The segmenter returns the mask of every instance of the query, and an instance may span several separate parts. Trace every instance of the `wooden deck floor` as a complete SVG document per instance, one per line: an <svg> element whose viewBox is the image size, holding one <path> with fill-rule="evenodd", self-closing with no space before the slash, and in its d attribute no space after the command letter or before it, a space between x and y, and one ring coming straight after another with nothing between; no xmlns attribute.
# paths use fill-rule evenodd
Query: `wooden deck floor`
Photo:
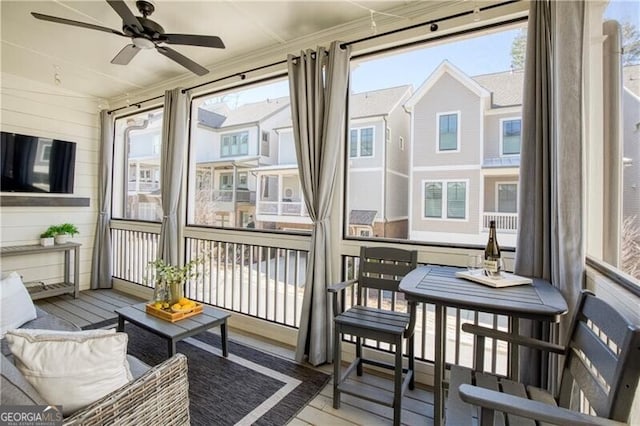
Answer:
<svg viewBox="0 0 640 426"><path fill-rule="evenodd" d="M392 409L347 395L343 395L341 409L335 410L332 406L332 384L330 383L288 424L293 425L392 425ZM70 296L61 296L35 301L39 307L84 328L90 328L116 322L117 316L113 309L141 302L139 298L113 290L91 290L82 292L77 300ZM433 394L424 388L406 392L403 401L402 423L409 425L433 425ZM229 338L262 351L290 360L294 360L294 349L261 337L231 329ZM366 373L363 377L354 377L361 385L391 393L392 385L390 379ZM332 375L332 365L325 365L318 369Z"/></svg>

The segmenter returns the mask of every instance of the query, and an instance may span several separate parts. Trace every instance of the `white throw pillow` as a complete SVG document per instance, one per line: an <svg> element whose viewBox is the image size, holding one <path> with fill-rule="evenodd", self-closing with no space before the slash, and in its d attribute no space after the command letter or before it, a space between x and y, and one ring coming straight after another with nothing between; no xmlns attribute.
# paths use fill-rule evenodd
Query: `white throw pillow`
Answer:
<svg viewBox="0 0 640 426"><path fill-rule="evenodd" d="M132 377L126 355L128 338L127 333L116 333L115 330L59 331L31 329L33 330L12 330L5 335L18 369L48 403L52 405L62 405L64 415L66 416L94 402L131 381Z"/></svg>
<svg viewBox="0 0 640 426"><path fill-rule="evenodd" d="M0 338L2 338L8 330L16 328L37 317L36 310L27 290L22 281L20 275L16 272L11 272L4 278L0 282Z"/></svg>

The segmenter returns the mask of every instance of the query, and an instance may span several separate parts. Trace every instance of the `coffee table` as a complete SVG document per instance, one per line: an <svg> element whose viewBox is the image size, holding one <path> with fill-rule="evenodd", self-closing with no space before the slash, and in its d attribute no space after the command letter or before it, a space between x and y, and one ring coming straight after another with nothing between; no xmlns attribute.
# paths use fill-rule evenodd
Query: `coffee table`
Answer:
<svg viewBox="0 0 640 426"><path fill-rule="evenodd" d="M176 352L176 346L177 342L186 338L200 333L212 327L220 326L223 356L228 358L227 325L227 319L231 315L226 312L207 305L203 305L203 312L199 314L174 322L167 321L153 316L146 313L145 308L147 302L137 304L116 309L115 311L118 315L118 331L124 331L124 326L125 320L165 339L168 341L168 351L169 357L173 356Z"/></svg>

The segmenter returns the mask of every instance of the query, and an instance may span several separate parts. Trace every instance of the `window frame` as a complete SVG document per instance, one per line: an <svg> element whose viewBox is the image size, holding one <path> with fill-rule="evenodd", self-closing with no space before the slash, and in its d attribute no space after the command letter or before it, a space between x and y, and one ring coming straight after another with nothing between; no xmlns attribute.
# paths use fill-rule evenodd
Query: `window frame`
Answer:
<svg viewBox="0 0 640 426"><path fill-rule="evenodd" d="M249 130L243 130L239 131L223 133L220 136L220 158L229 158L249 155ZM237 143L238 149L238 153L232 153L231 147L237 144L231 143L228 145L229 149L229 154L224 154L224 142L226 138L231 138L231 141L238 141L237 137L241 137L246 134L246 143L244 144L241 142ZM240 149L243 145L246 146L246 152L242 153Z"/></svg>
<svg viewBox="0 0 640 426"><path fill-rule="evenodd" d="M500 139L500 157L513 157L521 155L522 141L522 117L505 117L500 119L499 131ZM517 153L504 153L504 124L509 121L520 121L520 151Z"/></svg>
<svg viewBox="0 0 640 426"><path fill-rule="evenodd" d="M349 127L348 149L349 159L364 158L374 158L376 154L376 132L375 125L369 125L365 126L357 126ZM362 136L362 130L366 129L371 129L372 133L372 140L371 155L362 156ZM356 155L354 156L351 155L351 132L355 130L357 132L356 143Z"/></svg>
<svg viewBox="0 0 640 426"><path fill-rule="evenodd" d="M518 181L501 181L495 183L495 207L496 213L504 213L517 214L517 212L519 201L519 185ZM516 185L516 201L515 199L516 207L516 212L500 212L499 202L500 198L499 197L499 189L500 185Z"/></svg>
<svg viewBox="0 0 640 426"><path fill-rule="evenodd" d="M435 136L436 144L436 153L459 153L461 150L461 110L453 111L437 112L436 115L436 138ZM451 115L456 115L456 149L441 149L441 143L440 138L441 134L440 129L440 120L442 116L447 116Z"/></svg>
<svg viewBox="0 0 640 426"><path fill-rule="evenodd" d="M422 191L422 196L421 200L422 208L421 220L438 221L467 222L469 221L469 179L422 179L421 181ZM448 183L465 183L465 204L464 208L465 212L464 218L452 218L448 217ZM426 183L440 183L442 188L441 209L441 213L440 217L426 216Z"/></svg>

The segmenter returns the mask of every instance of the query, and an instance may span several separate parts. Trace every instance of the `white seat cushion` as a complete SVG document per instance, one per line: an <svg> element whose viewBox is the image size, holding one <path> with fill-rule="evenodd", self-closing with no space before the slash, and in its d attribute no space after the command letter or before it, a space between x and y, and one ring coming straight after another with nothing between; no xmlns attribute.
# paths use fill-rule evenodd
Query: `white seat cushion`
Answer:
<svg viewBox="0 0 640 426"><path fill-rule="evenodd" d="M117 333L113 330L94 330L71 332L32 329L30 330L12 330L7 333L6 337L17 367L25 377L50 405L63 405L63 414L66 416L94 402L131 381L132 377L126 355L128 338L127 333Z"/></svg>
<svg viewBox="0 0 640 426"><path fill-rule="evenodd" d="M0 283L0 338L4 337L8 330L17 328L25 323L34 319L37 317L36 310L27 290L22 281L20 275L16 272L11 272L4 277Z"/></svg>

